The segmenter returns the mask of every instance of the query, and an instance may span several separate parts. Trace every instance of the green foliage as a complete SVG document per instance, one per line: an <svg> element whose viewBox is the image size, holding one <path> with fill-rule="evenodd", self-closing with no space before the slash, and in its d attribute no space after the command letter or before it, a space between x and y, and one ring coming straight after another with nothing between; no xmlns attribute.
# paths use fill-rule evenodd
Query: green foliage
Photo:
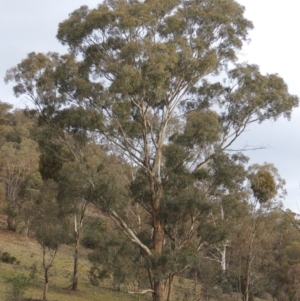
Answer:
<svg viewBox="0 0 300 301"><path fill-rule="evenodd" d="M1 256L2 263L3 262L11 264L14 264L17 260L17 258L13 256L12 256L7 252L3 252Z"/></svg>
<svg viewBox="0 0 300 301"><path fill-rule="evenodd" d="M7 215L8 229L12 231L16 231L17 227L17 218L19 214L19 213L16 206L13 205L8 203L5 209L5 214Z"/></svg>
<svg viewBox="0 0 300 301"><path fill-rule="evenodd" d="M68 231L65 230L68 229L68 222L62 211L60 210L59 205L56 200L57 192L57 184L51 180L48 180L42 185L40 194L34 209L35 211L34 216L32 222L35 233L36 238L39 243L43 248L51 250L57 251L59 245L63 243L67 240L68 236Z"/></svg>
<svg viewBox="0 0 300 301"><path fill-rule="evenodd" d="M36 283L38 271L36 263L35 263L31 265L30 268L30 272L28 278L30 280L31 284L36 285Z"/></svg>
<svg viewBox="0 0 300 301"><path fill-rule="evenodd" d="M62 161L55 156L51 156L47 154L40 154L39 159L39 171L44 181L50 179L51 179L55 180L57 177L57 173L62 167Z"/></svg>
<svg viewBox="0 0 300 301"><path fill-rule="evenodd" d="M185 172L183 164L187 158L188 156L188 152L181 146L177 144L172 143L165 146L164 145L163 153L165 160L165 166L167 170L171 170L179 174L179 173L183 173Z"/></svg>
<svg viewBox="0 0 300 301"><path fill-rule="evenodd" d="M203 295L204 300L217 299L221 299L223 294L222 286L222 282L225 278L221 269L220 265L215 262L211 262L204 259L203 259L198 262L197 267L197 274L201 284L202 284L201 293L202 297Z"/></svg>
<svg viewBox="0 0 300 301"><path fill-rule="evenodd" d="M0 181L5 190L5 194L6 208L5 212L7 215L8 229L16 231L19 225L21 224L23 217L21 213L21 209L25 200L23 192L29 179L36 170L37 166L37 160L38 156L37 149L37 145L30 137L30 132L36 123L29 118L20 110L11 111L11 107L4 103L0 103L1 120L0 131Z"/></svg>
<svg viewBox="0 0 300 301"><path fill-rule="evenodd" d="M85 248L94 249L97 247L99 239L101 239L101 236L106 229L105 228L105 224L102 222L97 218L95 218L89 217L85 222L83 226L83 236L81 240L81 243Z"/></svg>
<svg viewBox="0 0 300 301"><path fill-rule="evenodd" d="M136 203L140 204L149 210L150 210L150 205L149 203L151 199L151 193L147 175L146 171L143 169L137 169L135 178L130 184L130 189L133 199Z"/></svg>
<svg viewBox="0 0 300 301"><path fill-rule="evenodd" d="M213 160L211 164L211 177L213 180L215 193L218 192L222 197L226 195L225 191L228 190L233 191L237 191L242 186L245 179L246 174L245 165L248 161L248 157L240 153L232 154L234 155L229 155L224 153L220 153L213 157Z"/></svg>
<svg viewBox="0 0 300 301"><path fill-rule="evenodd" d="M29 287L29 278L21 274L11 277L7 277L5 280L6 283L8 288L7 291L7 296L6 300L9 301L20 301L24 300L24 295L26 291Z"/></svg>
<svg viewBox="0 0 300 301"><path fill-rule="evenodd" d="M66 224L65 226L62 217L57 216L53 210L48 210L51 208L47 208L47 210L34 220L35 226L34 226L36 238L41 246L46 249L50 250L57 251L60 245L67 240L68 234L66 230Z"/></svg>
<svg viewBox="0 0 300 301"><path fill-rule="evenodd" d="M84 199L95 204L105 212L118 208L124 208L128 203L128 183L127 166L118 158L114 156L109 156L105 154L105 150L100 146L91 143L82 150L82 155L81 162L76 161L65 163L58 175L59 184L59 199L64 205L74 207L75 203Z"/></svg>
<svg viewBox="0 0 300 301"><path fill-rule="evenodd" d="M146 284L148 275L143 268L148 263L143 260L141 252L129 241L127 239L115 232L111 232L109 233L103 233L103 234L98 242L97 248L89 256L89 258L93 264L93 266L90 271L90 280L93 285L98 285L99 281L104 279L111 275L113 278L114 285L120 288L121 285L125 285L129 286L134 285L138 278L141 283Z"/></svg>
<svg viewBox="0 0 300 301"><path fill-rule="evenodd" d="M90 283L94 286L98 286L100 285L100 281L105 280L103 279L109 278L110 275L108 270L106 269L101 269L101 268L96 266L92 266L90 269L88 276L89 278Z"/></svg>
<svg viewBox="0 0 300 301"><path fill-rule="evenodd" d="M263 165L254 165L249 168L249 175L248 177L250 181L251 188L254 196L259 203L263 204L273 199L277 196L278 198L282 198L286 193L283 187L286 182L279 176L278 171L272 164L265 164Z"/></svg>
<svg viewBox="0 0 300 301"><path fill-rule="evenodd" d="M238 81L239 88L234 91L231 96L232 98L231 103L232 107L231 110L232 114L229 115L231 120L237 120L246 116L251 112L255 114L258 120L261 122L267 119L277 119L279 115L284 114L282 115L290 119L291 113L291 108L298 105L298 97L287 94L287 87L282 78L275 74L268 74L267 76L263 76L259 71L259 67L255 65L240 65L229 73L230 79ZM245 101L241 107L240 101ZM239 125L234 121L237 126Z"/></svg>
<svg viewBox="0 0 300 301"><path fill-rule="evenodd" d="M266 202L276 195L276 187L275 182L270 172L261 170L259 170L251 180L251 187L253 191L254 195L259 201L260 203L264 203Z"/></svg>
<svg viewBox="0 0 300 301"><path fill-rule="evenodd" d="M22 184L20 188L19 196L22 201L21 212L22 214L22 209L25 209L26 212L25 204L27 202L25 201L30 202L30 201L35 202L39 199L40 195L40 189L43 185L43 181L40 172L36 171L32 173L27 177L27 178Z"/></svg>
<svg viewBox="0 0 300 301"><path fill-rule="evenodd" d="M207 145L211 144L219 140L220 132L220 127L221 127L217 113L209 110L196 110L188 113L187 116L185 128L183 134L178 136L176 139L177 143L190 148L196 145L203 147Z"/></svg>
<svg viewBox="0 0 300 301"><path fill-rule="evenodd" d="M300 248L300 243L296 241L293 242L285 248L284 252L287 257L288 260L291 265L295 265L300 263L300 252L299 254Z"/></svg>

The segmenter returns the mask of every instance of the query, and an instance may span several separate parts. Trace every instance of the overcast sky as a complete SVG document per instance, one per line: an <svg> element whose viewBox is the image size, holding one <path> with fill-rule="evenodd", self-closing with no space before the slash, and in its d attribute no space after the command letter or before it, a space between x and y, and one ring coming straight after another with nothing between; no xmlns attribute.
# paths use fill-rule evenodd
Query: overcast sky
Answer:
<svg viewBox="0 0 300 301"><path fill-rule="evenodd" d="M5 75L6 70L16 65L32 51L39 52L57 51L62 53L67 51L63 48L55 38L59 22L67 18L69 13L83 5L87 5L93 9L101 0L71 0L67 1L55 0L49 1L27 0L12 0L6 1L2 0L0 14L0 101L13 103L15 107L24 107L24 101L14 98L10 85L5 85L2 79ZM300 95L299 75L300 67L300 38L298 32L300 24L298 0L237 0L246 7L246 17L254 23L255 28L250 34L251 43L245 46L240 53L240 60L259 65L263 73L278 73L286 82L292 94ZM267 162L274 163L280 174L287 182L288 195L284 203L286 207L300 213L300 173L299 169L300 155L300 144L299 140L300 124L300 110L296 109L293 113L291 122L281 119L276 122L267 122L261 125L255 125L248 129L247 133L240 137L237 147L250 146L268 146L262 150L252 151L245 153L250 157L251 163L260 163Z"/></svg>

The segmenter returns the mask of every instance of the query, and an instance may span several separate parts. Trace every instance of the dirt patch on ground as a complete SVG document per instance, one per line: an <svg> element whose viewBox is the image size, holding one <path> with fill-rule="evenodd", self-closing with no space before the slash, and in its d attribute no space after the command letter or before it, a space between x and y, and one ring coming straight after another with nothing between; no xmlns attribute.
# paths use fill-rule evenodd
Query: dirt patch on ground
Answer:
<svg viewBox="0 0 300 301"><path fill-rule="evenodd" d="M22 249L24 246L29 247L32 245L36 246L37 242L33 239L28 237L25 237L25 235L19 234L15 232L6 230L4 229L0 229L0 249L4 248L6 252L10 250L9 249L15 250L16 248L17 250L21 247Z"/></svg>

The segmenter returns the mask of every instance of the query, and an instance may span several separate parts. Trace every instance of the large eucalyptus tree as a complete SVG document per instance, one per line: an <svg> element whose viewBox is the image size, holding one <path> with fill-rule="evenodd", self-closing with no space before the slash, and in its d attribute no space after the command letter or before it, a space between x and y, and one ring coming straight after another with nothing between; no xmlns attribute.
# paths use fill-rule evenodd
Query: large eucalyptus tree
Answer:
<svg viewBox="0 0 300 301"><path fill-rule="evenodd" d="M116 154L120 154L135 166L141 169L136 178L145 186L145 193L135 194L135 198L150 215L153 229L151 245L143 242L129 226L118 211L118 205L105 208L106 202L99 202L147 258L159 258L167 252L165 246L166 238L176 242L174 249L181 250L191 242L196 232L195 226L204 210L202 204L210 187L207 176L213 171L218 157L227 150L251 123L277 118L282 115L289 118L293 107L298 106L298 98L289 94L286 83L276 74L262 75L256 65L236 64L237 54L246 40L248 31L252 28L252 23L243 17L244 8L233 0L144 0L106 0L94 10L84 6L70 14L69 18L60 24L57 36L62 43L69 46L69 54L61 56L51 53L46 55L32 53L16 67L8 71L6 79L15 81L14 90L17 96L26 95L31 99L43 119L63 124L66 130L77 134L86 133ZM149 272L153 301L164 301L165 275L176 275L174 271L168 274ZM177 222L180 218L186 227L180 239L173 237L169 221ZM165 216L174 211L174 216ZM238 163L237 156L232 159ZM220 81L225 76L226 82Z"/></svg>

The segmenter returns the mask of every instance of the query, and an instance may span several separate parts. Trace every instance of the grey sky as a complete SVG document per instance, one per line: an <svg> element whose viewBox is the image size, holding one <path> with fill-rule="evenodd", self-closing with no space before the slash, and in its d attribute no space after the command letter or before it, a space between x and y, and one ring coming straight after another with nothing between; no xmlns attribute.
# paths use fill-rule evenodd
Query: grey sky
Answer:
<svg viewBox="0 0 300 301"><path fill-rule="evenodd" d="M254 22L255 29L250 34L251 43L245 46L240 53L241 61L247 61L259 65L263 73L277 73L284 78L289 87L291 93L300 95L299 75L300 65L299 55L300 51L300 39L298 33L300 27L299 8L296 0L237 0L246 7L246 16ZM4 77L6 70L16 65L32 51L39 52L46 52L50 51L65 52L65 48L61 46L55 37L57 31L58 23L67 18L69 13L83 5L95 7L101 0L40 1L36 0L2 0L0 14L0 78ZM251 151L246 153L251 159L251 163L258 163L269 162L274 163L282 177L286 179L287 183L288 195L284 203L288 207L298 212L298 205L300 198L300 178L299 165L300 144L299 140L300 128L300 110L296 109L293 114L291 122L281 119L276 122L267 122L261 125L254 125L240 138L236 147L241 147L245 145L258 146L264 145L269 147L263 150ZM17 107L24 107L24 101L15 98L12 94L11 86L5 84L0 79L0 100L12 103Z"/></svg>
<svg viewBox="0 0 300 301"><path fill-rule="evenodd" d="M298 1L290 0L239 0L237 1L246 7L246 17L253 21L255 29L250 34L251 43L245 47L241 53L241 60L259 65L262 73L277 73L284 79L288 86L291 93L300 96L299 74L300 68L300 62L299 58L300 48L300 38L297 31L300 27L300 20L298 15L299 9ZM247 143L251 145L268 145L267 149L246 153L251 159L251 163L260 163L267 162L274 163L282 177L286 180L287 184L288 195L284 203L286 207L290 208L296 212L300 212L300 201L300 172L299 168L300 156L300 109L298 108L292 113L292 118L290 122L282 118L275 122L270 121L260 125L255 125L239 140L239 144L242 145Z"/></svg>

